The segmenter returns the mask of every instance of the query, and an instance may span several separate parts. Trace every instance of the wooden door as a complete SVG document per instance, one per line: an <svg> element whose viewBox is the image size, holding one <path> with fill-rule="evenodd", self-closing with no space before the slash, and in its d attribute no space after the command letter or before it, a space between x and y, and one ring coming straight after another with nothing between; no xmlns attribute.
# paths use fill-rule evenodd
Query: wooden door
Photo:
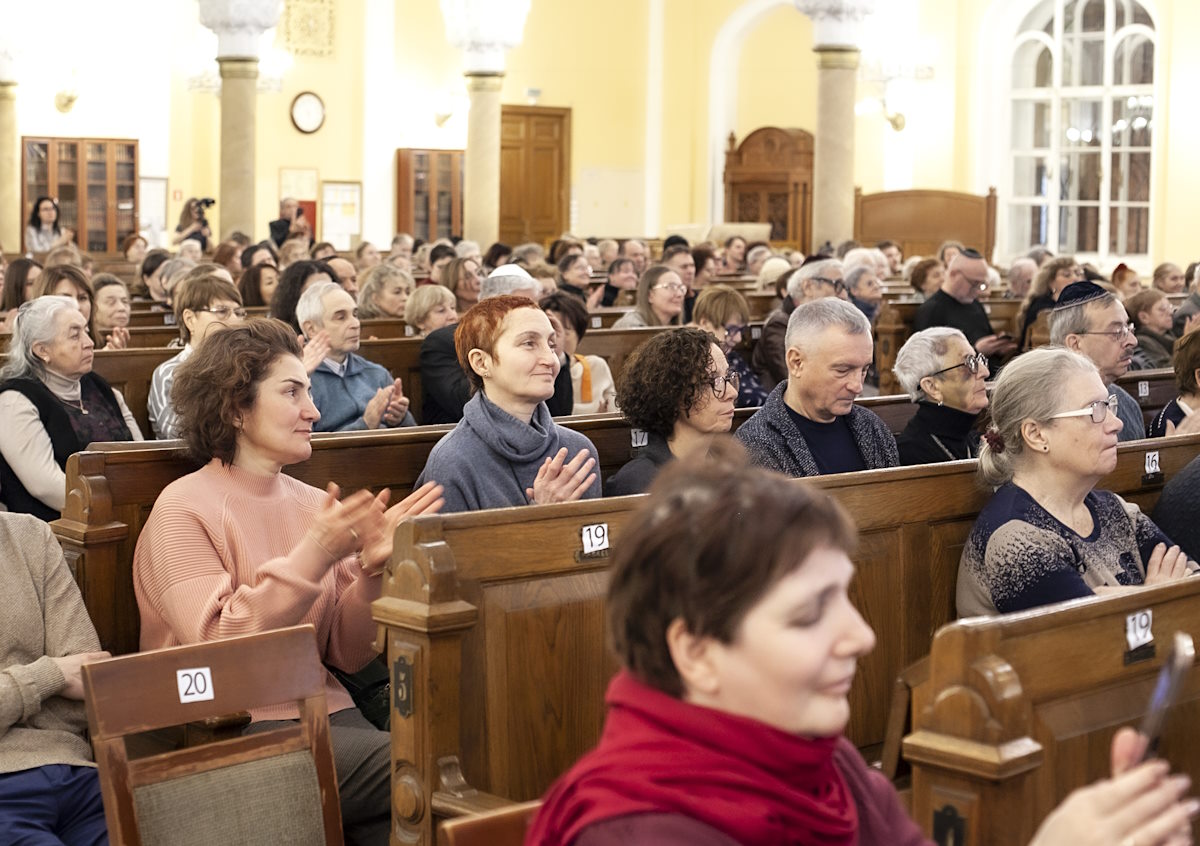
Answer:
<svg viewBox="0 0 1200 846"><path fill-rule="evenodd" d="M570 150L571 109L519 106L502 106L500 182L500 209L499 240L510 245L531 241L545 244L559 237L569 226Z"/></svg>

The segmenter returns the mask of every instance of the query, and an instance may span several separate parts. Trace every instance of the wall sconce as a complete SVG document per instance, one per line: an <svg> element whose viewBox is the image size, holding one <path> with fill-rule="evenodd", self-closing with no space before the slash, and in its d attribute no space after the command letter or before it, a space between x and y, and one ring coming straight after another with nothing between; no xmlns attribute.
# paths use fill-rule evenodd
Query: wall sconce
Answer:
<svg viewBox="0 0 1200 846"><path fill-rule="evenodd" d="M453 115L453 111L446 111L444 112L435 112L434 117L435 123L439 129L445 126L445 125Z"/></svg>
<svg viewBox="0 0 1200 846"><path fill-rule="evenodd" d="M868 98L857 103L855 109L856 115L863 116L878 113L887 121L894 131L898 132L903 131L906 125L906 119L903 113L889 111L884 98Z"/></svg>
<svg viewBox="0 0 1200 846"><path fill-rule="evenodd" d="M66 113L70 111L78 98L78 92L74 90L64 90L56 93L54 101L56 109L61 113Z"/></svg>

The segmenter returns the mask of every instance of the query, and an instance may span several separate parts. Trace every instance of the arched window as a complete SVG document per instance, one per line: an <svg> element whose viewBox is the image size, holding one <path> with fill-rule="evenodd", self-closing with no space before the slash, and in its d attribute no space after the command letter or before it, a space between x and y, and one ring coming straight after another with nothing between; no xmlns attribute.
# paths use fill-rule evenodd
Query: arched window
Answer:
<svg viewBox="0 0 1200 846"><path fill-rule="evenodd" d="M1033 245L1044 244L1055 252L1075 254L1104 263L1111 257L1133 257L1149 254L1154 110L1155 27L1147 11L1136 0L1043 0L1028 14L1017 32L1011 55L1011 171L1008 210L1008 254L1020 254Z"/></svg>

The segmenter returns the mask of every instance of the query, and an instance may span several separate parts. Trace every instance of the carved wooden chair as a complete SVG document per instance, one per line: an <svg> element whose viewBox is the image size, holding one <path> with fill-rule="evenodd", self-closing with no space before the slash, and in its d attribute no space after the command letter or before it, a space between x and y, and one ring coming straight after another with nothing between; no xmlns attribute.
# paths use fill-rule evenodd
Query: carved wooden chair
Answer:
<svg viewBox="0 0 1200 846"><path fill-rule="evenodd" d="M246 636L120 657L83 666L83 680L92 742L98 764L110 840L114 846L139 845L204 846L215 843L343 843L338 793L324 692L325 670L319 659L314 628L306 625ZM249 709L295 701L301 713L297 726L130 760L126 744L127 736Z"/></svg>

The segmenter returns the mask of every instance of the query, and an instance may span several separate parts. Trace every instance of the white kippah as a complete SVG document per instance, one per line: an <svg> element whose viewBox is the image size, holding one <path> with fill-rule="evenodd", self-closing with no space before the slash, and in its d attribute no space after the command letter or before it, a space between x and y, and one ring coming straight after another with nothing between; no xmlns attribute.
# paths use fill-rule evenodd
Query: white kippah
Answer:
<svg viewBox="0 0 1200 846"><path fill-rule="evenodd" d="M533 278L524 268L519 265L510 263L497 267L489 274L489 278L503 276L517 276L532 280Z"/></svg>

